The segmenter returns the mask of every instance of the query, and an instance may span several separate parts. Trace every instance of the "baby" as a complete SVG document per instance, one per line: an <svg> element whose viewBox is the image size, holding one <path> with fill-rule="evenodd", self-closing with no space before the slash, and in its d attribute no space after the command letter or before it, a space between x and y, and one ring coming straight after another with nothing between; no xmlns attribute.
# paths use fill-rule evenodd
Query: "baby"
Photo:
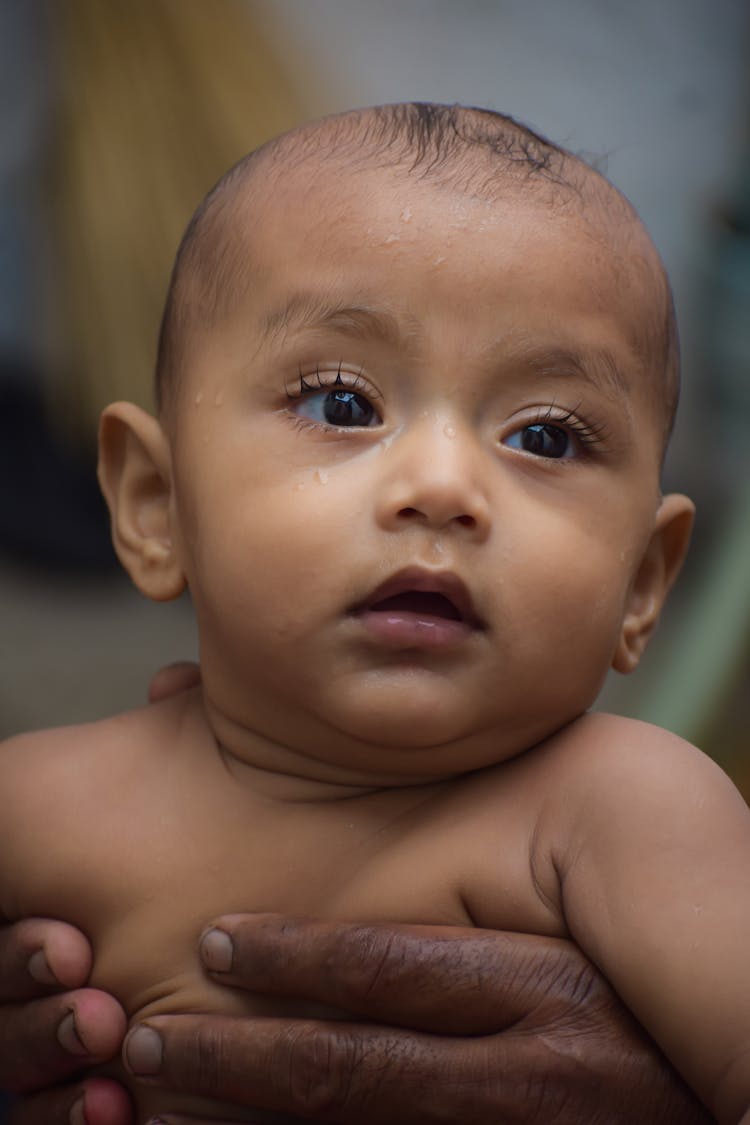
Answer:
<svg viewBox="0 0 750 1125"><path fill-rule="evenodd" d="M628 673L638 664L687 547L694 509L684 496L659 494L660 469L677 399L678 351L669 286L656 251L629 203L593 169L509 119L481 109L398 104L344 114L285 134L240 162L202 203L180 247L165 312L158 361L159 417L122 402L108 408L102 420L100 470L119 557L144 595L165 601L190 588L199 624L202 686L159 704L91 725L19 736L0 750L0 912L6 921L32 915L65 919L89 934L96 954L92 984L118 996L134 1022L165 1012L249 1009L246 995L231 999L202 974L195 953L198 936L211 916L243 910L307 913L330 918L477 926L572 938L598 966L720 1123L750 1122L750 813L728 779L701 753L664 730L590 711L609 667ZM246 1122L269 1119L192 1100L163 1100L141 1084L135 1091L139 1122L167 1109ZM253 1013L279 1009L256 996Z"/></svg>

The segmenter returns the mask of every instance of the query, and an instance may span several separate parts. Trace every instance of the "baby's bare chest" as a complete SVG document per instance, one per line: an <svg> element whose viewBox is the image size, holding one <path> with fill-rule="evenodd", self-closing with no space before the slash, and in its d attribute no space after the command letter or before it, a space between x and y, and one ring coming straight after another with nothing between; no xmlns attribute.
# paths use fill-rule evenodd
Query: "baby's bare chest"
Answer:
<svg viewBox="0 0 750 1125"><path fill-rule="evenodd" d="M130 1015L182 1010L258 1009L255 998L232 996L210 983L200 969L197 946L201 932L219 914L238 912L280 912L346 920L453 925L477 924L519 930L548 930L530 874L528 830L514 803L504 809L501 793L493 817L478 816L470 801L412 799L289 804L251 799L226 780L186 785L176 778L159 793L142 794L137 804L129 793L85 824L68 823L64 833L56 826L57 845L31 862L19 912L61 917L81 927L93 941L95 959L92 983L116 994ZM484 916L470 904L489 899Z"/></svg>
<svg viewBox="0 0 750 1125"><path fill-rule="evenodd" d="M551 932L534 890L530 870L528 816L500 792L486 815L473 800L456 800L452 794L413 798L294 805L250 799L226 779L207 777L204 784L175 775L160 788L114 787L106 804L82 802L75 816L61 810L18 841L22 869L12 913L59 917L78 925L90 937L95 954L91 984L117 996L132 1021L161 1013L212 1012L241 1015L326 1015L296 1001L282 1001L217 986L202 972L198 954L199 936L211 921L224 913L269 911L344 920L449 925L482 925L526 931ZM134 1090L141 1120L168 1107ZM114 1062L104 1072L125 1081L121 1068ZM239 1113L236 1120L266 1120Z"/></svg>

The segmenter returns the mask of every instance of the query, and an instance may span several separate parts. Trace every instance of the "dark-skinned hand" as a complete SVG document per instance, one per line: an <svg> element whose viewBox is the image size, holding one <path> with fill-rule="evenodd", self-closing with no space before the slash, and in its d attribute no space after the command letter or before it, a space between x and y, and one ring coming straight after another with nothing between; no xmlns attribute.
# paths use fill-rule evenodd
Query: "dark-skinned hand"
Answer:
<svg viewBox="0 0 750 1125"><path fill-rule="evenodd" d="M220 920L203 938L200 953L215 979L231 987L318 1002L352 1014L352 1019L326 1020L178 1015L153 1018L130 1032L125 1045L126 1062L150 1083L314 1121L359 1125L432 1125L446 1122L498 1125L704 1125L711 1120L580 951L569 941L468 929L328 923L266 915L235 915ZM166 1116L169 1125L182 1125L186 1118Z"/></svg>
<svg viewBox="0 0 750 1125"><path fill-rule="evenodd" d="M0 929L0 1089L16 1093L37 1091L16 1104L9 1121L32 1125L54 1125L61 1123L100 1125L130 1125L132 1118L129 1099L119 1084L101 1079L90 1079L85 1083L73 1081L83 1068L111 1058L118 1052L126 1029L125 1015L117 1001L109 995L84 987L91 968L91 952L88 942L75 928L58 921L30 919Z"/></svg>

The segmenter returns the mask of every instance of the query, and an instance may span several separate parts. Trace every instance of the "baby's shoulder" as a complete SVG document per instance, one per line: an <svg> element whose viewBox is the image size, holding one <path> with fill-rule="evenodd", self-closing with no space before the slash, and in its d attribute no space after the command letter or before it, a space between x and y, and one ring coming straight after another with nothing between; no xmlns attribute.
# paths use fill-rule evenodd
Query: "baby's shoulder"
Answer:
<svg viewBox="0 0 750 1125"><path fill-rule="evenodd" d="M10 827L17 817L35 818L38 823L45 823L69 796L83 807L88 795L97 805L105 793L110 793L136 775L144 776L154 758L174 751L188 700L181 698L141 708L92 722L17 734L0 743L0 823Z"/></svg>
<svg viewBox="0 0 750 1125"><path fill-rule="evenodd" d="M483 771L467 784L477 808L503 812L503 823L508 823L508 809L532 826L535 841L548 843L580 836L586 826L594 823L612 832L615 825L631 830L652 815L663 823L671 817L676 822L683 818L685 809L698 805L714 807L718 816L724 808L744 803L730 779L712 759L681 737L646 722L593 711L582 716L516 758ZM486 823L497 821L495 814Z"/></svg>
<svg viewBox="0 0 750 1125"><path fill-rule="evenodd" d="M546 747L556 770L580 784L586 778L586 789L604 787L611 792L614 783L623 786L623 794L628 793L632 787L685 783L694 777L704 783L713 781L720 784L724 773L705 753L681 737L665 729L644 721L601 712L590 712L580 717L549 740Z"/></svg>
<svg viewBox="0 0 750 1125"><path fill-rule="evenodd" d="M730 820L745 823L748 809L731 780L715 761L684 739L664 729L645 722L602 713L586 714L548 743L550 788L543 821L548 830L542 834L558 844L571 843L575 849L593 841L598 848L607 840L615 847L630 847L633 838L680 841L692 833L705 832ZM539 760L543 770L545 750Z"/></svg>
<svg viewBox="0 0 750 1125"><path fill-rule="evenodd" d="M190 704L183 699L128 712L95 722L19 734L0 743L0 915L17 918L29 912L63 916L55 908L58 896L63 907L83 892L77 886L71 891L73 874L96 887L95 869L118 870L115 851L127 839L139 814L148 809L153 817L156 798L149 804L154 780L166 757L177 758L181 744L182 716ZM177 771L161 769L173 778Z"/></svg>
<svg viewBox="0 0 750 1125"><path fill-rule="evenodd" d="M41 760L53 760L60 755L85 754L90 747L106 745L117 737L117 732L142 724L147 709L140 709L97 720L88 722L21 732L0 741L0 769L7 770L15 768L21 770L36 769Z"/></svg>

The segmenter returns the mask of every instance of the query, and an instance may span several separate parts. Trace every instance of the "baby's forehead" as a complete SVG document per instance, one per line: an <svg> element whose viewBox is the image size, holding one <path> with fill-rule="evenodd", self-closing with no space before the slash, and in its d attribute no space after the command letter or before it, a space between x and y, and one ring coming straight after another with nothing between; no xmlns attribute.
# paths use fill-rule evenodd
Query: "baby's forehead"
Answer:
<svg viewBox="0 0 750 1125"><path fill-rule="evenodd" d="M663 305L663 267L635 210L607 181L578 161L565 184L537 179L533 183L497 174L485 153L474 154L457 169L438 169L426 176L401 163L391 164L359 156L354 166L340 152L323 147L300 158L282 150L257 165L227 201L219 241L244 247L242 272L277 265L294 250L293 232L300 244L314 240L322 263L346 258L347 247L358 247L369 239L400 243L406 253L410 235L421 226L443 238L445 256L458 249L470 266L472 249L480 248L485 259L491 243L465 238L479 230L491 236L494 228L536 232L539 253L557 254L557 235L589 247L591 268L617 274L620 290L630 289L635 302L649 292L644 306Z"/></svg>
<svg viewBox="0 0 750 1125"><path fill-rule="evenodd" d="M590 247L591 264L617 279L620 300L630 302L633 318L638 321L645 366L654 377L655 403L663 411L662 397L674 402L672 389L663 397L664 384L657 372L676 365L676 347L670 291L658 254L633 207L604 177L570 154L555 149L553 162L546 168L478 146L453 149L448 159L416 161L407 148L390 149L371 144L359 118L354 129L324 122L278 139L243 162L219 187L200 218L194 237L196 252L186 262L189 285L203 311L202 326L218 329L223 316L263 287L264 274L279 267L295 248L288 236L290 226L302 243L314 239L322 263L330 264L364 239L374 211L397 226L410 221L413 230L420 203L425 203L435 224L447 229L462 209L491 223L493 212L522 225L530 216L547 234L563 228ZM554 237L548 238L549 253L554 254Z"/></svg>
<svg viewBox="0 0 750 1125"><path fill-rule="evenodd" d="M349 208L361 214L376 194L382 209L384 196L391 196L394 208L407 209L410 199L429 198L434 209L450 215L465 202L480 203L489 214L494 208L507 214L515 209L520 215L532 205L539 208L550 227L558 223L581 222L603 244L610 240L613 248L625 253L642 223L629 201L600 174L573 154L554 148L545 162L511 150L503 152L479 143L457 145L442 155L415 152L412 147L382 147L366 132L367 111L355 116L354 126L345 117L343 126L337 119L320 122L278 138L253 155L226 184L227 207L225 211L244 235L251 237L259 218L297 211L311 228L324 224L339 225Z"/></svg>

